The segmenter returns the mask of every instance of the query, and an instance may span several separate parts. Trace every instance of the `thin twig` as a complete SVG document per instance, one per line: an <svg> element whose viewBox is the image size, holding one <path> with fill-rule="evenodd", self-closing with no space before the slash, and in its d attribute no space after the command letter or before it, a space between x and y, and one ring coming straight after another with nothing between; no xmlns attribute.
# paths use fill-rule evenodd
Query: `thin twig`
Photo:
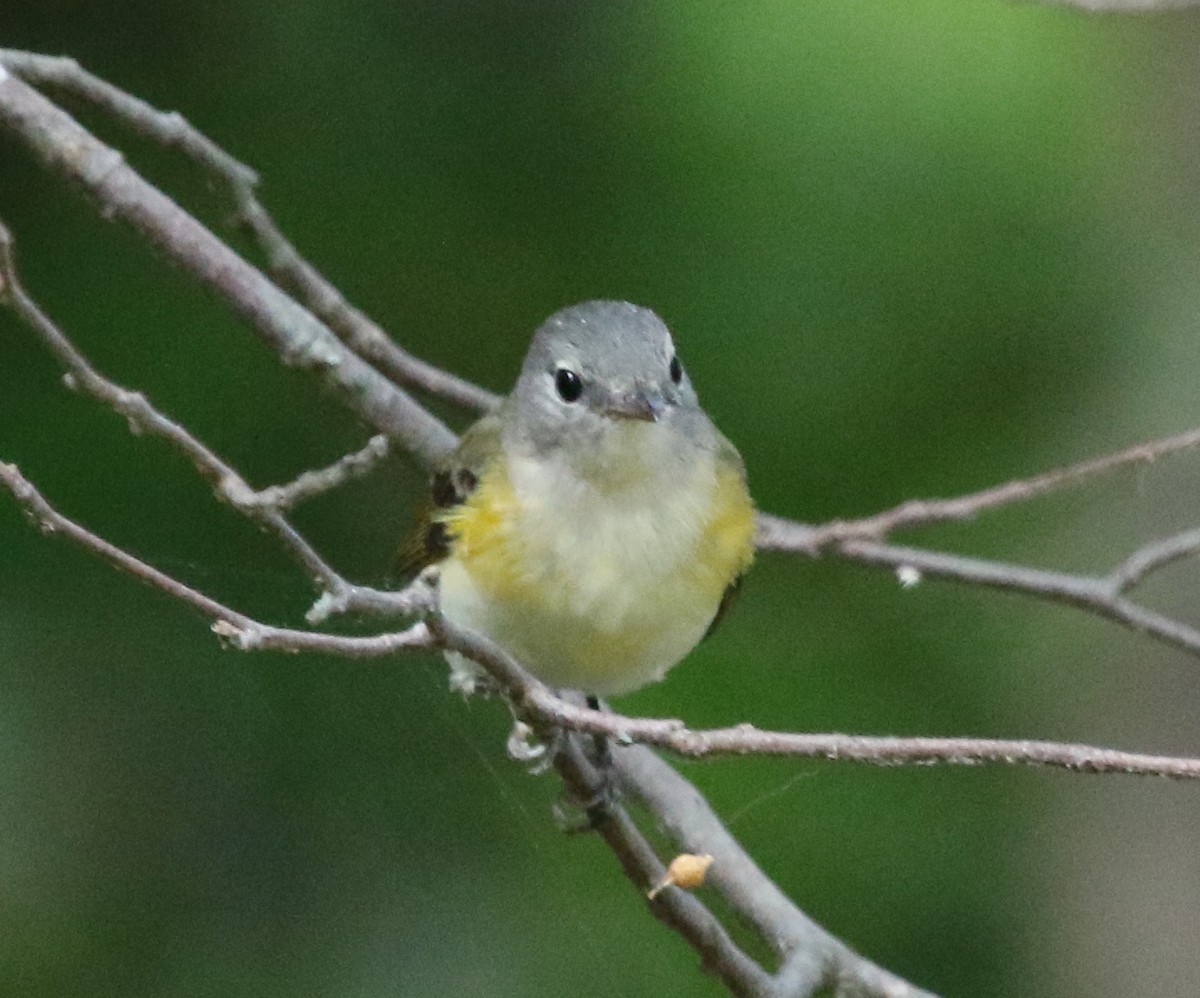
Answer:
<svg viewBox="0 0 1200 998"><path fill-rule="evenodd" d="M224 244L214 234L129 167L120 153L100 141L59 108L13 74L0 79L0 123L27 146L53 172L58 173L95 200L105 217L125 221L234 309L288 365L313 371L344 403L376 429L405 442L407 449L423 464L430 467L454 445L455 435L440 421L343 344L327 326Z"/></svg>
<svg viewBox="0 0 1200 998"><path fill-rule="evenodd" d="M740 948L709 909L694 896L684 891L669 889L646 903L651 913L686 939L703 958L704 969L720 979L734 995L767 998L775 993L772 977ZM596 821L596 830L616 857L627 877L641 894L660 879L665 868L653 848L622 806L610 802L604 806L602 820ZM603 798L609 791L604 781L573 739L567 739L555 756L554 765L573 798L584 805ZM631 778L626 785L635 788ZM794 989L793 995L806 994Z"/></svg>
<svg viewBox="0 0 1200 998"><path fill-rule="evenodd" d="M126 419L135 432L161 438L186 457L201 476L212 484L215 494L269 529L280 541L284 547L325 590L336 592L349 585L291 525L277 507L259 502L240 503L243 497L257 495L235 470L182 425L163 414L141 393L125 389L98 372L55 323L42 310L24 288L17 271L11 233L0 220L0 301L6 301L18 316L30 326L68 372L63 380L72 389L86 394L110 407Z"/></svg>
<svg viewBox="0 0 1200 998"><path fill-rule="evenodd" d="M1107 580L1115 592L1124 593L1142 583L1150 574L1174 562L1200 553L1200 529L1191 529L1144 546L1135 551L1108 576Z"/></svg>
<svg viewBox="0 0 1200 998"><path fill-rule="evenodd" d="M327 589L313 604L304 616L308 624L314 625L323 623L335 616L350 613L360 613L383 617L408 615L413 610L396 592L378 589L368 586L345 582L335 589Z"/></svg>
<svg viewBox="0 0 1200 998"><path fill-rule="evenodd" d="M288 483L271 486L236 497L230 497L240 508L249 509L254 506L269 507L281 511L285 511L342 486L348 482L369 475L390 453L390 439L378 433L357 451L345 455L337 461L323 468L305 471Z"/></svg>
<svg viewBox="0 0 1200 998"><path fill-rule="evenodd" d="M736 754L757 754L856 762L882 766L948 764L952 765L1015 764L1042 766L1092 773L1119 773L1187 779L1200 778L1200 759L1133 753L1080 744L1041 741L966 738L857 736L838 733L798 733L761 730L747 724L721 729L691 730L679 719L635 718L590 709L564 700L531 675L508 653L481 635L454 626L436 613L428 616L429 629L441 647L463 654L486 668L512 696L516 707L545 723L606 736L618 744L632 742L660 747L691 758Z"/></svg>
<svg viewBox="0 0 1200 998"><path fill-rule="evenodd" d="M164 112L83 69L74 59L0 49L0 63L31 84L55 87L88 103L161 145L179 150L228 188L240 215L266 255L270 271L312 312L327 323L349 348L398 384L417 387L472 410L482 411L494 408L500 397L403 350L377 324L355 307L288 242L255 193L259 180L257 173L230 155L176 112Z"/></svg>
<svg viewBox="0 0 1200 998"><path fill-rule="evenodd" d="M1138 464L1152 463L1165 456L1200 446L1200 427L1173 436L1146 441L1117 452L1090 459L1023 479L1018 479L972 493L950 498L909 500L891 509L859 519L833 521L809 529L804 541L805 546L816 552L847 539L878 539L900 530L942 522L968 520L987 510L1030 500L1118 469Z"/></svg>
<svg viewBox="0 0 1200 998"><path fill-rule="evenodd" d="M766 514L760 515L758 542L761 549L785 551L815 557L823 553L894 571L909 585L923 578L936 578L1001 590L1070 606L1115 622L1189 654L1200 657L1200 629L1147 608L1124 596L1122 588L1109 577L1081 575L1040 569L1027 566L887 544L883 542L849 537L823 546L810 541L811 532L820 529Z"/></svg>
<svg viewBox="0 0 1200 998"><path fill-rule="evenodd" d="M58 512L20 471L16 465L0 462L0 483L9 491L37 528L45 534L65 537L112 565L197 610L211 620L222 621L238 628L254 627L255 621L149 565Z"/></svg>
<svg viewBox="0 0 1200 998"><path fill-rule="evenodd" d="M201 476L213 485L215 496L271 531L323 590L306 616L310 623L320 623L337 613L362 612L386 616L410 614L412 608L394 593L348 582L298 533L282 511L288 507L366 473L389 452L388 438L378 434L362 449L321 470L307 472L287 484L255 491L234 468L181 425L160 412L143 394L126 389L99 373L60 328L45 314L24 288L16 268L11 233L0 219L0 301L8 304L36 333L67 370L64 381L71 389L83 392L109 406L125 418L136 433L160 437L186 457Z"/></svg>
<svg viewBox="0 0 1200 998"><path fill-rule="evenodd" d="M812 995L821 987L832 987L836 996L878 995L893 998L928 998L932 996L863 958L807 916L762 872L690 783L643 745L613 750L613 761L622 786L640 800L665 824L665 829L683 851L714 856L707 880L723 894L737 912L758 930L782 961L770 993L779 996Z"/></svg>

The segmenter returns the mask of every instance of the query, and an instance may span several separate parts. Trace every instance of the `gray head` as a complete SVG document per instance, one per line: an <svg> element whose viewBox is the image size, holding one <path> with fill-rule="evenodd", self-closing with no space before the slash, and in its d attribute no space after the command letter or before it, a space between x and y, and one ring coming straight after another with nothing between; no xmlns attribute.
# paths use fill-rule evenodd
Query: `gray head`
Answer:
<svg viewBox="0 0 1200 998"><path fill-rule="evenodd" d="M599 448L616 438L639 439L683 435L693 443L705 445L713 434L676 352L669 329L651 310L621 301L590 301L556 312L537 329L509 404L518 436L539 449L556 446L566 436L574 446Z"/></svg>

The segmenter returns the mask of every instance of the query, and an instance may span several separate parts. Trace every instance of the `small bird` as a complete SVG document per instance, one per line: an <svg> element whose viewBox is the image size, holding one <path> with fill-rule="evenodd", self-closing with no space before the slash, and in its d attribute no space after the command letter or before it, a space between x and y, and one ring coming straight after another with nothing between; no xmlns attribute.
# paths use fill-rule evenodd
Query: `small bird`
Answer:
<svg viewBox="0 0 1200 998"><path fill-rule="evenodd" d="M702 410L665 324L650 310L620 301L590 301L556 312L536 331L515 387L498 408L475 423L432 476L429 507L400 558L400 571L409 577L432 563L440 567L441 609L449 622L487 635L553 688L579 690L593 697L627 693L661 678L711 630L727 610L753 557L755 515L740 455ZM476 666L452 654L452 686L470 692L480 674Z"/></svg>

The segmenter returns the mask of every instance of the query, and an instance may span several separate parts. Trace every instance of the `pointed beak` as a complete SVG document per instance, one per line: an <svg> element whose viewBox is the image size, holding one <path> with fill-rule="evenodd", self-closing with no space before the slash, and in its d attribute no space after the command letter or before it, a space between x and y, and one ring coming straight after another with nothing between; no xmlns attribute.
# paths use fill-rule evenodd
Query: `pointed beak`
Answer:
<svg viewBox="0 0 1200 998"><path fill-rule="evenodd" d="M641 390L627 393L614 393L608 398L604 413L611 418L617 419L656 422L660 419L666 407L666 402L661 396Z"/></svg>

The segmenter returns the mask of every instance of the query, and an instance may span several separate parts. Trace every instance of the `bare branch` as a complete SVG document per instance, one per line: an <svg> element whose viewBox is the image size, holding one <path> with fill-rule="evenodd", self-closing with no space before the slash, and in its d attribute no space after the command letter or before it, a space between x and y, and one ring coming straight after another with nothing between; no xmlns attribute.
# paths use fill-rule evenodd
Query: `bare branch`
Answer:
<svg viewBox="0 0 1200 998"><path fill-rule="evenodd" d="M910 580L933 577L1019 593L1068 605L1113 621L1193 655L1200 655L1200 629L1149 609L1124 596L1151 573L1176 560L1200 552L1200 528L1139 548L1109 574L1102 576L1066 573L887 544L881 540L893 531L935 523L969 519L984 511L1036 498L1054 490L1079 483L1108 472L1195 448L1200 442L1199 428L1172 436L1147 441L1104 456L954 498L910 501L869 517L814 526L767 514L760 515L757 542L760 549L784 551L815 557L828 553L853 561L888 568Z"/></svg>
<svg viewBox="0 0 1200 998"><path fill-rule="evenodd" d="M390 454L390 441L385 435L375 435L359 450L345 455L337 461L323 468L304 472L286 484L270 486L260 490L248 490L246 495L228 496L238 507L247 509L253 506L268 507L283 511L340 487L348 482L368 475ZM227 485L226 491L231 493L232 489Z"/></svg>
<svg viewBox="0 0 1200 998"><path fill-rule="evenodd" d="M694 787L644 746L631 746L614 750L613 765L622 788L640 801L664 823L664 829L681 849L710 854L715 858L707 880L756 928L781 960L777 973L769 975L743 952L702 902L683 890L665 890L646 903L653 914L684 937L703 958L703 968L721 980L733 994L771 998L806 998L827 987L839 998L934 998L859 955L800 911L745 853ZM665 867L623 807L609 804L595 826L640 894L661 879ZM555 767L576 800L591 801L606 793L605 782L573 740L555 756Z"/></svg>
<svg viewBox="0 0 1200 998"><path fill-rule="evenodd" d="M481 665L508 691L516 707L544 724L604 735L619 744L633 742L664 748L681 755L697 758L731 754L757 754L856 762L885 766L908 764L979 765L989 763L1036 765L1093 773L1120 773L1188 779L1200 778L1200 759L1149 755L1076 744L1026 740L924 737L909 738L764 731L747 724L721 729L689 730L681 720L629 717L591 709L565 701L532 676L504 650L482 636L453 626L438 614L431 614L427 624L441 647L461 653Z"/></svg>
<svg viewBox="0 0 1200 998"><path fill-rule="evenodd" d="M348 585L341 577L289 523L277 507L253 501L243 503L244 498L256 495L239 474L189 431L157 410L144 395L121 387L98 372L60 329L40 308L24 289L17 272L11 234L0 220L0 300L9 303L18 316L30 326L66 369L64 380L68 387L86 394L109 406L126 419L136 434L147 434L161 438L186 457L200 474L213 485L215 494L269 529L314 579L327 590L337 591Z"/></svg>
<svg viewBox="0 0 1200 998"><path fill-rule="evenodd" d="M244 625L220 619L212 625L213 632L239 651L280 651L294 654L305 653L318 653L352 659L373 659L390 657L399 652L426 651L436 650L437 646L424 623L419 622L402 631L376 634L365 636L343 635L277 627L250 620Z"/></svg>
<svg viewBox="0 0 1200 998"><path fill-rule="evenodd" d="M846 539L823 548L810 542L810 532L819 529L765 514L759 517L759 548L814 556L823 551L855 562L887 568L908 579L930 577L1012 592L1074 607L1115 622L1188 653L1200 657L1200 629L1151 610L1123 596L1119 582L1109 578L1050 571L1019 565L886 544L878 541Z"/></svg>
<svg viewBox="0 0 1200 998"><path fill-rule="evenodd" d="M1044 766L1089 773L1117 773L1185 779L1200 779L1200 759L1163 756L1112 750L1088 745L1028 740L979 739L969 738L860 736L834 733L801 733L762 731L748 725L692 732L682 728L665 733L659 727L645 732L636 724L625 726L626 718L614 719L611 728L640 743L656 745L690 757L701 758L719 754L756 754L859 762L874 765L975 765L995 763ZM589 725L604 729L610 725L597 721Z"/></svg>
<svg viewBox="0 0 1200 998"><path fill-rule="evenodd" d="M127 165L120 153L100 141L34 89L7 72L0 80L0 123L26 144L48 168L75 183L96 201L105 216L125 221L231 306L288 365L313 371L343 402L376 429L403 440L417 459L429 466L453 446L455 437L442 423L340 342L330 329Z"/></svg>
<svg viewBox="0 0 1200 998"><path fill-rule="evenodd" d="M368 586L344 582L338 588L324 591L305 614L306 621L313 625L324 623L332 617L348 613L363 613L378 616L402 616L412 613L413 609L405 599L395 592L378 589Z"/></svg>
<svg viewBox="0 0 1200 998"><path fill-rule="evenodd" d="M29 83L57 88L87 102L146 137L182 152L228 188L240 215L266 255L271 272L336 333L348 347L396 383L417 387L472 410L487 410L499 403L499 397L457 376L436 367L402 349L375 322L347 302L340 292L299 254L285 237L256 195L259 176L195 128L179 112L164 112L86 71L75 60L12 50L0 50L0 63Z"/></svg>
<svg viewBox="0 0 1200 998"><path fill-rule="evenodd" d="M740 949L717 919L700 900L685 891L668 889L647 904L653 915L684 937L702 957L704 969L719 978L733 994L766 998L776 993L772 977ZM609 802L598 815L595 827L620 864L625 875L642 894L660 878L665 868L651 845L622 807ZM603 799L608 792L605 782L574 741L569 738L554 757L554 765L574 799L585 803ZM803 996L813 992L792 990L790 995ZM632 789L636 785L632 778L626 784Z"/></svg>
<svg viewBox="0 0 1200 998"><path fill-rule="evenodd" d="M1146 545L1134 552L1108 576L1108 582L1117 593L1124 593L1138 585L1154 572L1170 564L1200 552L1200 529L1192 529Z"/></svg>
<svg viewBox="0 0 1200 998"><path fill-rule="evenodd" d="M772 993L781 996L812 995L821 987L832 987L836 996L873 995L915 998L930 996L858 955L799 910L750 858L692 785L644 746L614 750L614 760L622 785L665 822L667 834L685 851L712 855L715 859L707 881L718 888L736 910L754 926L782 960Z"/></svg>
<svg viewBox="0 0 1200 998"><path fill-rule="evenodd" d="M883 538L896 531L940 522L968 520L987 510L1030 500L1062 488L1077 484L1111 471L1137 464L1152 463L1167 455L1195 448L1200 442L1200 427L1176 435L1143 442L1120 451L1042 473L1030 478L1013 480L1003 484L953 498L909 500L891 509L861 519L833 521L811 529L803 542L815 552L849 538Z"/></svg>
<svg viewBox="0 0 1200 998"><path fill-rule="evenodd" d="M252 627L254 621L158 570L64 516L52 507L15 465L0 462L0 482L13 496L42 533L65 537L119 569L193 607L210 619L224 621L238 627Z"/></svg>

